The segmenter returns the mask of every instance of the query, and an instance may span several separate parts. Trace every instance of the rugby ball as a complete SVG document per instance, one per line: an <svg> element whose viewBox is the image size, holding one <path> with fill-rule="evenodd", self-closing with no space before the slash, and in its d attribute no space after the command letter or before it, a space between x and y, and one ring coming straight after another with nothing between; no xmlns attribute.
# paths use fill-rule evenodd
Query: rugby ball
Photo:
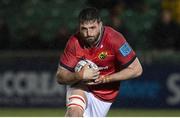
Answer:
<svg viewBox="0 0 180 118"><path fill-rule="evenodd" d="M82 68L83 66L89 63L89 65L90 63L89 68L98 69L98 66L93 62L89 60L85 59L86 60L80 60L76 65L74 70L76 71L74 72L79 72Z"/></svg>

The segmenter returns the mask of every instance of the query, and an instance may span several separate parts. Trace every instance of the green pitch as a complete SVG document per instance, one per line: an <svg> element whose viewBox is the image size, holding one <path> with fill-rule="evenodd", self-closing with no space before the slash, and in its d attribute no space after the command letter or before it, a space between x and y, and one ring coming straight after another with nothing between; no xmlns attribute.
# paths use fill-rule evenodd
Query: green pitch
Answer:
<svg viewBox="0 0 180 118"><path fill-rule="evenodd" d="M12 117L18 116L21 117L59 117L63 117L65 112L65 109L59 108L0 108L0 117L7 117L5 116ZM109 117L123 117L127 116L130 117L134 116L139 117L139 116L148 117L154 117L152 116L159 117L163 117L167 116L172 117L170 116L175 117L173 116L179 117L180 115L180 109L156 109L152 110L148 109L111 109L108 114Z"/></svg>

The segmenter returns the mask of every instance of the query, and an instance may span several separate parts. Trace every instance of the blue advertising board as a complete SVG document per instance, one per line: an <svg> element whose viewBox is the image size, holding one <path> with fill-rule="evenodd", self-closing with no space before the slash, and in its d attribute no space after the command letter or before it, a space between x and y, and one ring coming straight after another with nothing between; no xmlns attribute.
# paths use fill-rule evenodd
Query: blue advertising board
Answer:
<svg viewBox="0 0 180 118"><path fill-rule="evenodd" d="M138 78L130 80L123 81L121 84L120 88L120 92L119 96L116 101L113 105L113 107L132 107L136 108L136 107L157 108L180 108L180 65L176 64L167 64L163 65L159 64L152 64L150 65L144 65L143 67L144 71L142 76Z"/></svg>
<svg viewBox="0 0 180 118"><path fill-rule="evenodd" d="M59 85L56 81L55 75L58 65L58 59L43 58L37 57L39 58L23 58L19 59L7 60L0 61L0 106L27 107L59 107L65 106L65 86ZM149 108L180 108L180 64L172 64L168 63L164 65L155 63L157 64L143 64L143 70L144 68L143 75L139 78L130 80L122 81L120 88L120 93L118 97L112 107L125 107L138 108L142 107Z"/></svg>
<svg viewBox="0 0 180 118"><path fill-rule="evenodd" d="M30 58L23 58L19 59L10 60L6 61L6 60L0 62L0 106L3 107L11 106L14 107L54 107L65 106L65 86L61 85L58 84L56 78L55 79L55 74L58 64L58 62L54 61L55 62L51 61L54 59Z"/></svg>

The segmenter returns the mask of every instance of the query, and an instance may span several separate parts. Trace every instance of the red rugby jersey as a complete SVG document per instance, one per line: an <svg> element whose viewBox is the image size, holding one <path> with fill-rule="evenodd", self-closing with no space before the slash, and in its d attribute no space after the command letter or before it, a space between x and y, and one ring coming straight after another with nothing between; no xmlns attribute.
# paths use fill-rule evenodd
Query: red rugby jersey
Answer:
<svg viewBox="0 0 180 118"><path fill-rule="evenodd" d="M79 60L83 58L88 59L92 61L96 64L97 64L100 69L100 75L108 75L117 72L126 67L134 61L136 57L135 53L126 41L124 37L121 34L110 27L104 26L104 28L102 36L99 43L96 47L90 48L83 48L85 47L81 40L78 37L78 33L72 36L71 36L66 45L64 52L61 56L60 61L60 65L71 71L74 71L74 68ZM91 92L97 97L102 100L111 102L115 100L115 99L118 94L120 82L114 82L110 83L102 84L98 85L94 85L88 86L90 92Z"/></svg>

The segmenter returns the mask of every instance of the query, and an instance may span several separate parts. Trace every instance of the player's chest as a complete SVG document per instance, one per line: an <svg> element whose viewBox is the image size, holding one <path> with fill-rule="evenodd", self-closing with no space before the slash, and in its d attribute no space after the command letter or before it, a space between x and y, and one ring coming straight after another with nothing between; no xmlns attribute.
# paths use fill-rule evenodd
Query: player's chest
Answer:
<svg viewBox="0 0 180 118"><path fill-rule="evenodd" d="M76 57L79 58L84 59L82 58L87 59L88 59L92 61L98 65L105 65L109 64L108 65L114 62L115 60L115 56L113 50L104 46L104 47L102 46L98 48L84 49L81 48L76 51Z"/></svg>

